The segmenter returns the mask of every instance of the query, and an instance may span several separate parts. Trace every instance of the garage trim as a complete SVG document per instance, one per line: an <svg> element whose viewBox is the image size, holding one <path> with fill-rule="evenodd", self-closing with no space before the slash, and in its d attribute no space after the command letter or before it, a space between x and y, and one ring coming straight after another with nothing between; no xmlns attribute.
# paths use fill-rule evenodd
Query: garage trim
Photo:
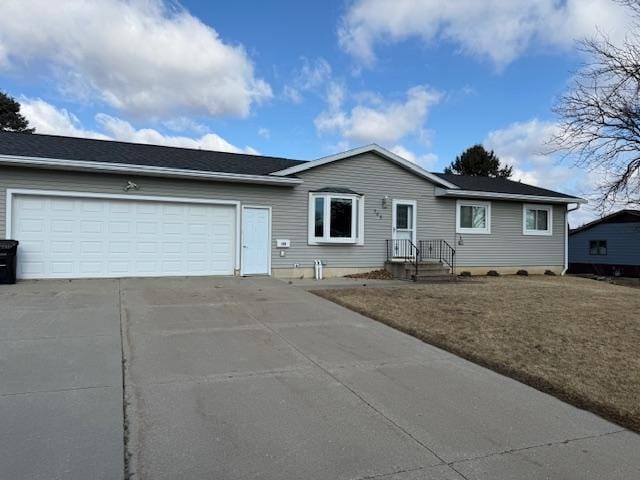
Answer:
<svg viewBox="0 0 640 480"><path fill-rule="evenodd" d="M6 194L6 220L5 229L7 238L11 238L12 232L12 223L13 197L17 195L50 196L84 198L148 201L175 203L208 204L231 205L235 206L235 226L236 234L234 268L235 272L240 270L240 256L241 228L240 207L241 203L237 201L183 197L159 196L116 194L52 190L22 189L7 189Z"/></svg>

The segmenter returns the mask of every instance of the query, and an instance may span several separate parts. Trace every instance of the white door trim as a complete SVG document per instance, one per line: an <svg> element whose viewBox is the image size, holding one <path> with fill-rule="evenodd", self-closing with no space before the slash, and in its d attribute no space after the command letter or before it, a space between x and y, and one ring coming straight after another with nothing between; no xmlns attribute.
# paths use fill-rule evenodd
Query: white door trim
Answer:
<svg viewBox="0 0 640 480"><path fill-rule="evenodd" d="M254 205L242 205L241 210L244 217L244 210L248 208L255 209L264 209L268 211L268 237L269 239L267 256L268 254L268 275L271 276L272 274L272 206ZM244 255L242 258L240 269L240 275L245 275L244 268ZM241 239L239 245L241 246L243 242L244 232L241 231L239 238ZM240 248L241 252L243 250Z"/></svg>
<svg viewBox="0 0 640 480"><path fill-rule="evenodd" d="M234 268L236 271L240 269L240 202L236 201L183 197L154 196L131 194L114 194L87 192L48 190L24 189L7 189L6 194L6 223L5 229L7 238L11 238L12 232L12 220L13 198L16 195L52 196L67 197L130 200L180 203L203 204L214 204L231 205L235 206L236 214L236 238Z"/></svg>
<svg viewBox="0 0 640 480"><path fill-rule="evenodd" d="M412 241L415 245L416 241L417 223L417 200L392 199L392 224L391 226L392 230L392 234L391 238L395 240L396 226L396 207L398 204L403 205L412 205L413 219L412 217L413 222Z"/></svg>

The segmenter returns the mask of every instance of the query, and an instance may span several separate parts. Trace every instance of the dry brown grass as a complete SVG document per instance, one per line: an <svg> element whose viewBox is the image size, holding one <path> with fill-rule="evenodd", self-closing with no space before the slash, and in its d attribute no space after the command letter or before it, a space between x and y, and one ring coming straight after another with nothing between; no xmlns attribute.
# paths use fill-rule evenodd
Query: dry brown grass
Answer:
<svg viewBox="0 0 640 480"><path fill-rule="evenodd" d="M640 431L640 293L635 289L581 278L561 277L514 277L486 278L454 284L411 285L389 288L361 288L315 291L320 295L442 348L507 375L634 430Z"/></svg>

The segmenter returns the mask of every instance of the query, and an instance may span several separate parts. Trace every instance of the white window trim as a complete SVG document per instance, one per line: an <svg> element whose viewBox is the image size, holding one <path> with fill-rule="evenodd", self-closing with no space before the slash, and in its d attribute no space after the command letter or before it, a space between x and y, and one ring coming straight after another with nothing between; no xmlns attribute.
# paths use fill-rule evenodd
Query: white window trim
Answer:
<svg viewBox="0 0 640 480"><path fill-rule="evenodd" d="M309 192L308 215L308 245L336 244L364 245L364 196L349 194L326 192ZM330 203L331 199L349 199L353 201L352 228L353 236L348 238L330 238ZM315 199L319 197L325 198L324 219L324 224L325 228L323 237L315 237Z"/></svg>
<svg viewBox="0 0 640 480"><path fill-rule="evenodd" d="M491 234L491 202L471 200L457 200L456 205L456 233L473 234ZM469 206L482 207L486 208L486 228L469 228L461 227L460 223L461 221L461 206Z"/></svg>
<svg viewBox="0 0 640 480"><path fill-rule="evenodd" d="M533 204L523 204L522 213L522 217L523 235L544 236L551 236L553 233L553 205ZM548 230L531 230L527 229L526 220L526 214L528 209L541 210L547 210Z"/></svg>

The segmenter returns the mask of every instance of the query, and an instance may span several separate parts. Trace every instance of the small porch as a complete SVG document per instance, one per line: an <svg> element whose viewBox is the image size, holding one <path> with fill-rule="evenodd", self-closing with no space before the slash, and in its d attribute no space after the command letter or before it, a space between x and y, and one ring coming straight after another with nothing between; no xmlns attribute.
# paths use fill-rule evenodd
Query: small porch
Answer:
<svg viewBox="0 0 640 480"><path fill-rule="evenodd" d="M406 239L388 239L386 243L386 255L385 269L398 279L427 282L432 281L450 281L455 280L455 250L447 241L440 239L431 239L414 241Z"/></svg>

